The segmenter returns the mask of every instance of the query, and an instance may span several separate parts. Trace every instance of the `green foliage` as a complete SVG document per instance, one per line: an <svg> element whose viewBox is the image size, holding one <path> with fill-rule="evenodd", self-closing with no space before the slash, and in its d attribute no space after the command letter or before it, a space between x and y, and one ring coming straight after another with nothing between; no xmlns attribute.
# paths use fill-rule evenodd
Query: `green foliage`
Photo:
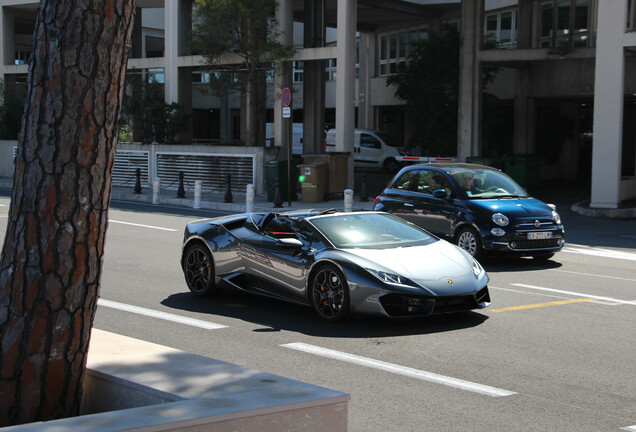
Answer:
<svg viewBox="0 0 636 432"><path fill-rule="evenodd" d="M195 0L194 5L192 38L190 49L194 54L203 55L206 69L211 72L210 87L216 95L227 94L238 90L247 91L251 80L264 80L277 63L292 56L296 50L291 47L280 44L277 39L279 34L275 31L276 21L274 17L277 0ZM234 54L236 59L229 64L221 58Z"/></svg>
<svg viewBox="0 0 636 432"><path fill-rule="evenodd" d="M3 81L0 79L0 139L7 140L17 140L20 130L21 120L24 109L24 97L16 92L6 88Z"/></svg>
<svg viewBox="0 0 636 432"><path fill-rule="evenodd" d="M409 148L419 147L423 155L455 155L457 150L458 134L459 91L460 71L460 32L453 26L445 26L440 33L430 32L428 39L413 42L407 66L400 68L397 73L388 77L387 86L392 85L396 87L396 97L406 102L409 121L413 134L407 144ZM484 85L493 81L499 69L492 67L484 67ZM491 95L483 99L489 103L496 103L496 98Z"/></svg>
<svg viewBox="0 0 636 432"><path fill-rule="evenodd" d="M397 74L389 76L386 84L396 86L396 98L406 101L409 121L413 134L406 146L411 147L420 147L423 155L452 155L456 153L457 144L459 75L460 70L459 55L460 40L458 31L452 27L448 27L440 34L430 32L428 39L415 42L407 66L399 69Z"/></svg>
<svg viewBox="0 0 636 432"><path fill-rule="evenodd" d="M188 117L183 108L178 103L166 104L164 100L164 86L147 76L143 78L138 75L129 75L126 80L129 90L124 96L122 103L122 112L119 135L120 139L125 138L130 130L134 130L134 139L146 143L176 143L180 134L186 130Z"/></svg>

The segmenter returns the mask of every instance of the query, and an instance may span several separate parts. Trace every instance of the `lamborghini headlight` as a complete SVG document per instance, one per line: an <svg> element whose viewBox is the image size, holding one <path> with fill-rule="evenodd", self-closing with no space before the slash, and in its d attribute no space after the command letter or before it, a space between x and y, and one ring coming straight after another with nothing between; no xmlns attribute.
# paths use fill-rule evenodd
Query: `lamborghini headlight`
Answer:
<svg viewBox="0 0 636 432"><path fill-rule="evenodd" d="M481 275L484 270L480 263L475 259L473 258L472 266L472 270L475 276L477 277Z"/></svg>
<svg viewBox="0 0 636 432"><path fill-rule="evenodd" d="M417 285L409 279L403 276L382 271L368 268L366 270L382 281L386 283L404 286L411 287L417 287Z"/></svg>

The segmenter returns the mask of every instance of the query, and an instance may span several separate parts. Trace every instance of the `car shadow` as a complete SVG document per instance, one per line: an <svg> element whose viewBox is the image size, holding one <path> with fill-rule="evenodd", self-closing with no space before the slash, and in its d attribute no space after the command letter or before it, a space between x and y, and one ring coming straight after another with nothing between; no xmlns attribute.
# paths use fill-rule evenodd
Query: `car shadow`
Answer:
<svg viewBox="0 0 636 432"><path fill-rule="evenodd" d="M266 332L293 331L312 336L343 338L360 338L402 336L421 334L431 334L475 327L486 321L489 317L474 311L435 315L429 317L402 319L393 319L370 316L354 316L342 322L336 323L329 323L322 320L314 313L310 307L239 292L225 290L214 296L205 298L197 297L188 292L172 294L160 303L165 306L180 310L228 317L242 320L259 326L253 332Z"/></svg>
<svg viewBox="0 0 636 432"><path fill-rule="evenodd" d="M504 256L500 257L485 257L479 260L479 261L488 273L524 271L536 271L554 269L562 267L562 263L558 262L553 259L541 261L530 257L511 257Z"/></svg>

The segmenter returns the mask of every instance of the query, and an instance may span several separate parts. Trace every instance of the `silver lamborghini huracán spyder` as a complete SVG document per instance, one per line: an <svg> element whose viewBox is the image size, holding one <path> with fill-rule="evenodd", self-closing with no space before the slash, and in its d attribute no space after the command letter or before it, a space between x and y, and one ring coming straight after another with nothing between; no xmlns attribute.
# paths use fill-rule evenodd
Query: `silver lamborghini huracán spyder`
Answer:
<svg viewBox="0 0 636 432"><path fill-rule="evenodd" d="M478 261L465 251L396 216L380 212L363 212L343 213L332 210L305 210L282 213L251 213L227 216L189 223L185 230L181 262L187 284L191 292L199 296L211 295L223 285L248 292L311 306L320 317L329 321L338 321L350 314L371 314L393 317L411 317L484 308L490 304L487 274Z"/></svg>

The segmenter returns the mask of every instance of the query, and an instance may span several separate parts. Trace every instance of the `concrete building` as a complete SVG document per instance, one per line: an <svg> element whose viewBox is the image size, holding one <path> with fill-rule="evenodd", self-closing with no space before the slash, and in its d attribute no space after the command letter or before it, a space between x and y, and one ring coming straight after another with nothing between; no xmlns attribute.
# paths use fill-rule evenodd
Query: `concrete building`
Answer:
<svg viewBox="0 0 636 432"><path fill-rule="evenodd" d="M337 124L336 149L353 152L353 128L387 129L403 142L411 135L404 102L396 98L393 89L386 86L386 78L409 59L409 42L438 31L445 22L458 26L462 35L459 122L457 156L462 160L470 156L487 156L494 159L516 154L541 156L541 180L577 179L590 184L592 207L615 208L636 197L636 66L636 0L279 0L277 15L283 42L298 47L293 66L271 84L268 96L268 121L272 122L276 145L288 142L290 130L282 116L281 88L293 87L293 121L304 124L304 152L321 151L325 124ZM165 86L165 102L177 102L193 112L192 141L230 142L243 136L239 96L216 98L205 92L206 73L201 67L201 57L188 55L188 33L192 25L192 0L137 0L138 11L129 62L129 73L153 73ZM20 87L25 80L38 1L0 0L0 76L8 86ZM483 88L482 71L487 64L500 68L496 81L485 90L499 97L499 130L484 132ZM350 163L350 183L354 168Z"/></svg>

